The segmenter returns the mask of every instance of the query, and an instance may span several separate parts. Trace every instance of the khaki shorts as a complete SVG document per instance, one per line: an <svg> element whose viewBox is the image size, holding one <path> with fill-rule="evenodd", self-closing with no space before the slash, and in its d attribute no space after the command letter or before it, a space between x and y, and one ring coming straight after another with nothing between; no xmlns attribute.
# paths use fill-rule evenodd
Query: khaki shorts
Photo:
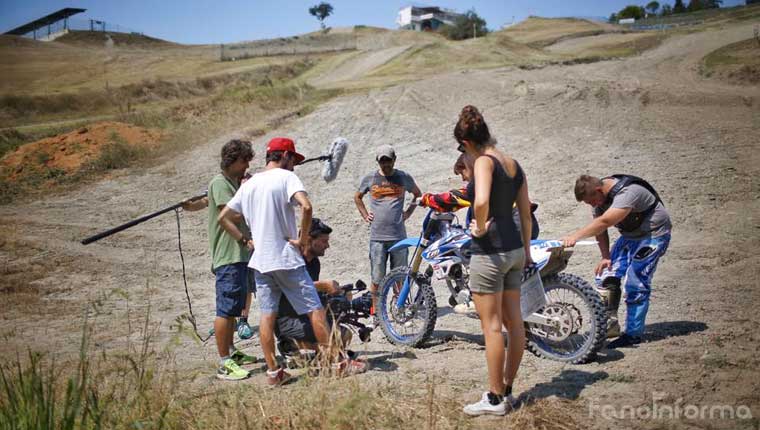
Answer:
<svg viewBox="0 0 760 430"><path fill-rule="evenodd" d="M481 254L472 255L470 263L470 291L477 293L497 293L506 290L520 290L522 273L525 261L525 253L522 247L514 250L493 254L479 255Z"/></svg>

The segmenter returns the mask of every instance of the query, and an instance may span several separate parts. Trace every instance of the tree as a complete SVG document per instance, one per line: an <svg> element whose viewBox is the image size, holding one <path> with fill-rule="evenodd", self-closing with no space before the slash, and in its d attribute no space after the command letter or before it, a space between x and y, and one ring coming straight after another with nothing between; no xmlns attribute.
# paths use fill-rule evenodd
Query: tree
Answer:
<svg viewBox="0 0 760 430"><path fill-rule="evenodd" d="M675 0L675 2L673 8L673 13L675 14L682 13L686 12L686 8L683 2L683 0Z"/></svg>
<svg viewBox="0 0 760 430"><path fill-rule="evenodd" d="M647 4L645 8L653 15L656 15L657 11L660 7L660 3L658 1L654 0Z"/></svg>
<svg viewBox="0 0 760 430"><path fill-rule="evenodd" d="M760 0L746 0L745 3L746 5L755 4L760 4Z"/></svg>
<svg viewBox="0 0 760 430"><path fill-rule="evenodd" d="M482 36L488 33L489 31L486 26L486 21L477 14L473 8L464 14L457 17L453 25L444 25L437 30L447 38L453 40L462 40L470 38Z"/></svg>
<svg viewBox="0 0 760 430"><path fill-rule="evenodd" d="M706 8L705 6L705 2L702 0L690 0L686 9L687 9L688 12L695 12Z"/></svg>
<svg viewBox="0 0 760 430"><path fill-rule="evenodd" d="M642 19L645 15L644 8L636 5L628 5L618 12L618 18L623 19L632 18L637 20Z"/></svg>
<svg viewBox="0 0 760 430"><path fill-rule="evenodd" d="M321 28L324 29L326 28L324 21L326 18L332 14L333 8L331 4L324 2L322 2L317 5L313 6L309 9L309 13L320 21Z"/></svg>
<svg viewBox="0 0 760 430"><path fill-rule="evenodd" d="M673 9L669 4L665 4L661 7L660 11L660 15L663 16L668 16L673 14Z"/></svg>
<svg viewBox="0 0 760 430"><path fill-rule="evenodd" d="M617 23L618 19L618 17L616 13L612 13L609 18L609 23Z"/></svg>

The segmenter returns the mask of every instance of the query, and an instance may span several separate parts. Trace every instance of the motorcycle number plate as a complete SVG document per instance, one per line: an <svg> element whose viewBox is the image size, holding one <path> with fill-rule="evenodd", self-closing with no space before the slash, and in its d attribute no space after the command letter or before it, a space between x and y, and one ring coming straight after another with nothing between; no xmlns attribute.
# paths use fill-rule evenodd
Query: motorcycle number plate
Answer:
<svg viewBox="0 0 760 430"><path fill-rule="evenodd" d="M446 277L446 274L443 268L439 265L433 265L434 275L436 279L442 279Z"/></svg>

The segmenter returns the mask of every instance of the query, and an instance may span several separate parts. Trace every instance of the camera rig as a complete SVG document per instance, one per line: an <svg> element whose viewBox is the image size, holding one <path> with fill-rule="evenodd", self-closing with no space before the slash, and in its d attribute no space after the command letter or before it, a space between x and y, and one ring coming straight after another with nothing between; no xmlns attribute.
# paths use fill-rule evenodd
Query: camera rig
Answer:
<svg viewBox="0 0 760 430"><path fill-rule="evenodd" d="M361 342L368 342L373 328L361 323L359 319L371 317L372 300L371 293L365 293L349 299L346 293L355 292L361 292L367 290L367 285L361 280L357 280L356 283L344 285L340 287L344 294L327 297L327 306L328 316L333 319L336 323L355 327L358 333Z"/></svg>

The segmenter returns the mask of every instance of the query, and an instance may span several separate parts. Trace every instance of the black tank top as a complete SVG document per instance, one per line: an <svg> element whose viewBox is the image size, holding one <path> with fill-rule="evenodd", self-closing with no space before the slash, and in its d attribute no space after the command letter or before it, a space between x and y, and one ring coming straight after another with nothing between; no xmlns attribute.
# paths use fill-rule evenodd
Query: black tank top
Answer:
<svg viewBox="0 0 760 430"><path fill-rule="evenodd" d="M471 250L473 254L491 254L509 251L523 247L521 236L512 217L512 209L516 199L518 191L524 182L524 172L515 159L516 173L514 178L510 177L498 159L490 155L485 155L492 159L494 166L489 202L489 216L492 222L486 235L480 238L473 237ZM468 185L468 195L475 199L475 178Z"/></svg>

